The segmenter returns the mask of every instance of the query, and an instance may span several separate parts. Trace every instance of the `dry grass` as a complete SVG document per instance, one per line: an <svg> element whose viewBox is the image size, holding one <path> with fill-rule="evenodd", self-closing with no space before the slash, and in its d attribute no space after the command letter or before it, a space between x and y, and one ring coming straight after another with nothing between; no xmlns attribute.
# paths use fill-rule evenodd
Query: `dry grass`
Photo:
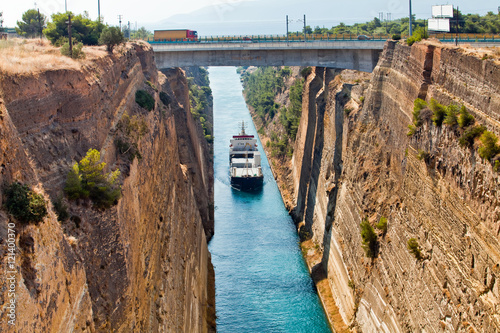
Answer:
<svg viewBox="0 0 500 333"><path fill-rule="evenodd" d="M105 56L106 53L103 47L84 47L83 50L86 55L86 59L82 60L75 60L62 55L59 48L52 46L49 41L36 39L11 39L0 41L0 72L11 74L34 73L48 70L65 68L70 69L78 69L86 62L93 59Z"/></svg>

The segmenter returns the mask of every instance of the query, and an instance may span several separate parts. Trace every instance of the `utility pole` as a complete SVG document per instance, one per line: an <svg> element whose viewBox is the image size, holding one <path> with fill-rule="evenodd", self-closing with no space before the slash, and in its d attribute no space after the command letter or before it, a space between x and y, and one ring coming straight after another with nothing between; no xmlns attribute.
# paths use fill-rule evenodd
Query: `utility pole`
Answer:
<svg viewBox="0 0 500 333"><path fill-rule="evenodd" d="M123 15L118 15L119 22L120 32L121 30L121 24Z"/></svg>
<svg viewBox="0 0 500 333"><path fill-rule="evenodd" d="M101 22L100 9L100 0L98 0L98 21Z"/></svg>
<svg viewBox="0 0 500 333"><path fill-rule="evenodd" d="M304 41L306 41L306 16L304 13Z"/></svg>
<svg viewBox="0 0 500 333"><path fill-rule="evenodd" d="M289 32L288 23L289 25L288 15L286 15L286 36L287 46L289 41L288 30Z"/></svg>
<svg viewBox="0 0 500 333"><path fill-rule="evenodd" d="M409 0L409 36L412 36L412 11L411 0Z"/></svg>
<svg viewBox="0 0 500 333"><path fill-rule="evenodd" d="M459 8L457 5L456 14L456 32L455 45L458 45L458 38L459 22L458 18L459 12Z"/></svg>
<svg viewBox="0 0 500 333"><path fill-rule="evenodd" d="M69 49L70 57L72 57L72 39L71 22L71 16L72 15L68 14L68 21L65 22L68 24L68 33L69 45Z"/></svg>
<svg viewBox="0 0 500 333"><path fill-rule="evenodd" d="M131 30L130 22L129 20L128 23L128 38L130 39L131 35L131 31L130 28Z"/></svg>
<svg viewBox="0 0 500 333"><path fill-rule="evenodd" d="M65 0L65 12L67 12L67 0Z"/></svg>
<svg viewBox="0 0 500 333"><path fill-rule="evenodd" d="M41 18L39 8L37 9L38 11L38 20L40 32L40 39L42 39L43 29L42 30Z"/></svg>

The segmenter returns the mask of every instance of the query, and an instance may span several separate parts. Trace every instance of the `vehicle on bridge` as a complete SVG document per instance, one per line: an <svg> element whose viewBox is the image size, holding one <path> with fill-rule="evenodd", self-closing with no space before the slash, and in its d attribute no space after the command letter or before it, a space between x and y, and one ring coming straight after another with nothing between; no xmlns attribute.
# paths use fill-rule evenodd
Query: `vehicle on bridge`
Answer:
<svg viewBox="0 0 500 333"><path fill-rule="evenodd" d="M198 39L197 31L185 29L178 29L174 30L154 30L154 37L153 37L155 42L160 41L197 41Z"/></svg>

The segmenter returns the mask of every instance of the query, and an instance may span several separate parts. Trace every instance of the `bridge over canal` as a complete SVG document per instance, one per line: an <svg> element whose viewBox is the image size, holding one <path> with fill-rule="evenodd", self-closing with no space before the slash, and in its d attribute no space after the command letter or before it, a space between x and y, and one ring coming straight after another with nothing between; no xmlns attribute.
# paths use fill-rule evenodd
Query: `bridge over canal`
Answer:
<svg viewBox="0 0 500 333"><path fill-rule="evenodd" d="M274 41L257 42L256 41L244 41L165 43L151 42L152 47L155 53L155 59L158 68L197 66L317 66L344 69L349 69L370 72L374 69L385 44L385 40L336 40L304 41L300 42Z"/></svg>

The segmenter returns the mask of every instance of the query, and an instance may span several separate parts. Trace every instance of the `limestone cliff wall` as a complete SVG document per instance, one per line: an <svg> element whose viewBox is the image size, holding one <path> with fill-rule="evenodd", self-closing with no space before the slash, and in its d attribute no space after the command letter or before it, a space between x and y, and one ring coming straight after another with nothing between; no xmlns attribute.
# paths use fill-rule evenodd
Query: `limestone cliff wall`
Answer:
<svg viewBox="0 0 500 333"><path fill-rule="evenodd" d="M428 117L413 136L408 136L408 126L412 121L413 102L417 97L429 101L431 96L444 104L464 104L480 123L497 134L500 130L498 107L500 68L495 62L478 57L458 49L428 44L417 44L411 47L389 41L367 88L346 79L329 69L317 68L307 79L303 97L303 111L293 158L293 173L296 219L303 222L323 252L321 265L327 273L332 292L344 322L365 332L465 331L494 332L500 330L500 293L498 283L500 256L499 230L500 222L500 208L498 197L500 175L491 164L478 156L477 144L471 149L458 145L460 130L448 126L436 127ZM373 226L383 216L389 220L387 233L378 230L378 251L375 260L367 258L361 246L360 223L365 217ZM418 261L407 249L407 241L414 237L422 249L423 259ZM428 152L426 159L419 158L419 151Z"/></svg>
<svg viewBox="0 0 500 333"><path fill-rule="evenodd" d="M176 122L175 111L190 116L189 109L183 107L174 94L166 77L157 71L151 49L146 44L129 44L110 55L97 51L77 65L34 73L3 73L0 77L1 110L0 125L0 183L4 185L16 180L23 181L53 200L60 195L69 168L73 162L81 159L89 148L99 149L110 170L121 169L122 196L117 205L104 211L94 209L89 201L69 203L70 220L59 223L50 204L49 215L40 225L26 227L16 224L16 267L17 319L15 327L10 327L4 319L0 322L1 331L38 332L207 332L215 329L215 297L214 274L203 225L208 217L200 215L200 207L194 193L208 191L193 182L179 155L180 138L191 129ZM148 131L137 144L141 157L130 160L115 149L116 126L125 113L139 117L147 123ZM1 272L7 272L7 225L14 220L4 211L0 210L0 240ZM149 112L135 103L135 92L140 89L148 91L155 98L155 109ZM1 277L0 316L6 318L7 282ZM161 91L169 96L166 104L159 99ZM179 99L189 95L186 90ZM196 172L197 164L191 167Z"/></svg>

